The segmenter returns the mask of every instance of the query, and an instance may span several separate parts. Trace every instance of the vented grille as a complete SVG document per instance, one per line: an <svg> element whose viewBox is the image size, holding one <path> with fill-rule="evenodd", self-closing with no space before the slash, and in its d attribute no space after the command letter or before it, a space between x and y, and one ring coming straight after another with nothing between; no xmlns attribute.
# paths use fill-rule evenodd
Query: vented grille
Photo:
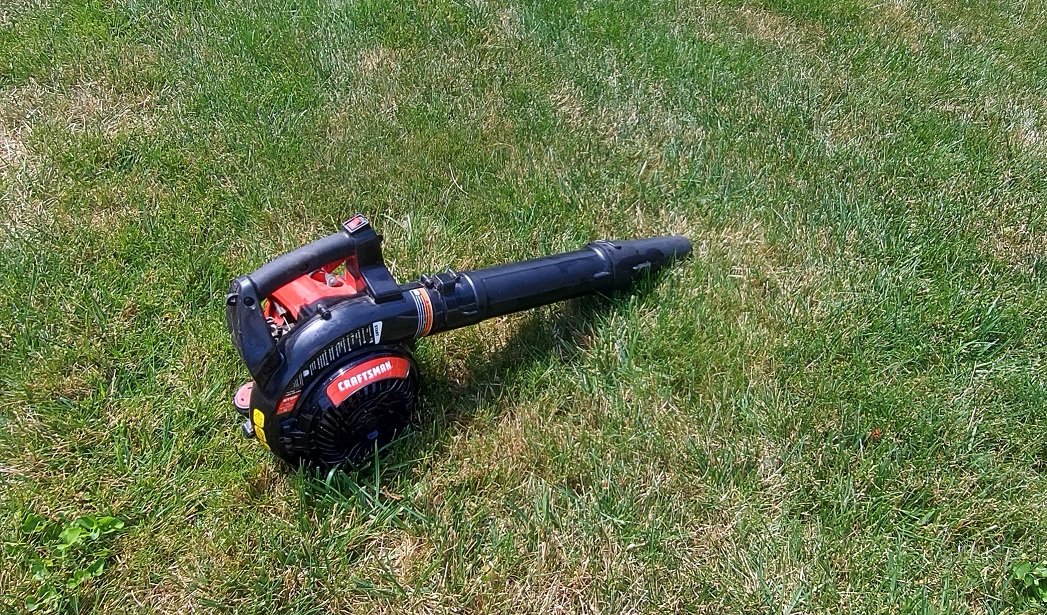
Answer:
<svg viewBox="0 0 1047 615"><path fill-rule="evenodd" d="M353 394L341 404L324 411L315 396L324 394L317 389L313 393L313 399L305 400L291 425L286 425L283 430L285 438L280 439L288 456L314 466L331 467L347 463L357 463L370 457L376 448L383 448L410 424L417 400L417 387L413 378L391 378L373 383Z"/></svg>

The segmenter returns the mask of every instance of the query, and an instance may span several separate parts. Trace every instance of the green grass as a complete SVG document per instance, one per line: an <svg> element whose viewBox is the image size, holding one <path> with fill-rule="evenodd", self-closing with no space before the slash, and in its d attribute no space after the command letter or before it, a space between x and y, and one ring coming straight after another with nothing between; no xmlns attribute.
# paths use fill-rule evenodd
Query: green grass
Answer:
<svg viewBox="0 0 1047 615"><path fill-rule="evenodd" d="M20 612L32 597L51 596L42 610L101 613L556 612L863 612L1020 613L1039 609L1032 565L1047 555L1047 2L784 0L669 2L465 2L146 0L8 0L0 6L0 200L6 219L0 268L0 540L0 610ZM221 300L229 279L324 233L358 210L385 232L387 259L401 280L449 266L468 268L574 248L591 239L682 232L695 241L695 257L633 295L553 307L429 339L418 350L428 384L419 427L365 472L317 478L283 469L256 443L240 439L229 397L246 375L226 337ZM86 539L80 530L111 516L124 522Z"/></svg>

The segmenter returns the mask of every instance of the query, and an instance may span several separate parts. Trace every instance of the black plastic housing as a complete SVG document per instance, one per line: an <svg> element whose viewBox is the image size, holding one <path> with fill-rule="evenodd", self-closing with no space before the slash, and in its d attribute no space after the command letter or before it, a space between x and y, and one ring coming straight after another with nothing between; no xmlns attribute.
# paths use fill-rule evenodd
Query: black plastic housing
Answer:
<svg viewBox="0 0 1047 615"><path fill-rule="evenodd" d="M651 272L691 253L690 241L681 236L622 241L596 241L577 251L462 273L449 271L404 285L397 285L381 260L380 238L360 215L345 224L342 231L278 258L252 273L233 280L227 299L227 323L233 343L255 381L248 414L259 437L277 455L291 462L302 461L302 453L293 449L292 425L302 405L319 403L315 396L323 394L316 385L346 365L380 352L395 352L410 356L408 345L420 337L473 324L482 320L588 294L625 290L638 276ZM366 284L366 292L320 308L278 339L274 339L262 310L262 302L283 285L322 266L349 257L355 258Z"/></svg>

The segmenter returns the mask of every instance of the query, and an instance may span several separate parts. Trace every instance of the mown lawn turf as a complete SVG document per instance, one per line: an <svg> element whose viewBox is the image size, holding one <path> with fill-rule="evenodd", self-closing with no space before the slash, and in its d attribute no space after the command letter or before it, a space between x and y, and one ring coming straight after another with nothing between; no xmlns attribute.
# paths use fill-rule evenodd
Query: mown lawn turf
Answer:
<svg viewBox="0 0 1047 615"><path fill-rule="evenodd" d="M420 2L314 0L6 0L0 7L0 197L5 217L0 273L0 474L0 607L99 613L560 612L1019 612L1036 610L1035 593L1013 580L1013 566L1047 560L1047 2L882 0ZM552 307L426 340L418 351L428 382L419 427L364 472L316 477L282 468L256 443L240 439L229 397L246 375L226 337L221 302L228 279L330 230L358 210L380 227L393 272L403 280L450 265L469 268L574 248L591 239L683 232L695 242L695 257L631 295ZM57 535L87 515L110 530Z"/></svg>

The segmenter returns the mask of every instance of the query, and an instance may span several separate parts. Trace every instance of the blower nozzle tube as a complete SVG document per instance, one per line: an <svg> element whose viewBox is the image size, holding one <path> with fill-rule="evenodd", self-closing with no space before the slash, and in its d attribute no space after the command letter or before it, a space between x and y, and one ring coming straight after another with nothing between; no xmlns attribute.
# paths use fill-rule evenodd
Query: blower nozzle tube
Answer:
<svg viewBox="0 0 1047 615"><path fill-rule="evenodd" d="M682 235L623 241L595 241L576 251L457 274L451 272L422 280L435 291L433 333L471 325L483 320L589 294L606 293L626 289L639 277L656 271L675 260L685 258L692 250L690 241Z"/></svg>

